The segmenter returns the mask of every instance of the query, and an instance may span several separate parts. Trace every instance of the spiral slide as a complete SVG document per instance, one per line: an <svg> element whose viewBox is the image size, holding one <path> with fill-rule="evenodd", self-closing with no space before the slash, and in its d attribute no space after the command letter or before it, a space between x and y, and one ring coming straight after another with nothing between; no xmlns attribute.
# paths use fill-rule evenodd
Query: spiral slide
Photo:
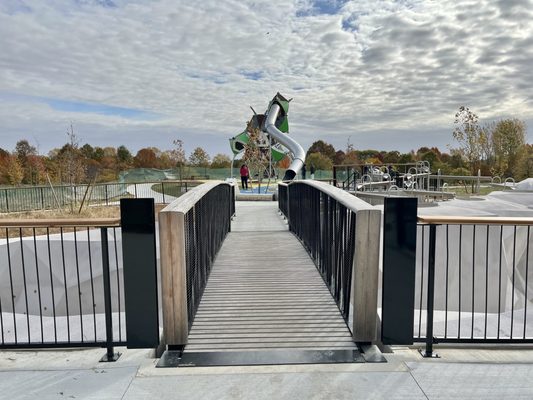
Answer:
<svg viewBox="0 0 533 400"><path fill-rule="evenodd" d="M262 135L257 144L267 155L269 150L272 161L279 161L289 154L292 161L284 176L283 181L289 181L294 179L304 164L305 154L303 147L288 135L289 128L288 119L288 110L290 101L279 93L270 101L266 114L258 114L254 113L250 122L244 131L230 140L230 145L234 154L234 158L244 150L250 139L250 134L249 130L259 129Z"/></svg>

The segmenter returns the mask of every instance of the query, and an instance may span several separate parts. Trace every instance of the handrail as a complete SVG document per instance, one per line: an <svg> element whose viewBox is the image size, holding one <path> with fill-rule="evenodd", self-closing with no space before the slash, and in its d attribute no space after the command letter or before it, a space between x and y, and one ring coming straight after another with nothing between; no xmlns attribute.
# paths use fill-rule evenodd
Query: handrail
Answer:
<svg viewBox="0 0 533 400"><path fill-rule="evenodd" d="M286 190L280 191L280 209L288 219L290 231L298 237L312 258L346 322L352 325L352 334L355 342L373 342L376 338L377 308L378 292L381 210L334 186L312 180L291 181ZM350 314L350 303L354 309Z"/></svg>
<svg viewBox="0 0 533 400"><path fill-rule="evenodd" d="M189 330L193 321L216 255L226 235L231 229L231 219L235 212L235 185L221 181L212 181L198 186L176 199L159 213L159 224L163 325L164 344L180 346L187 343Z"/></svg>
<svg viewBox="0 0 533 400"><path fill-rule="evenodd" d="M227 182L221 181L210 181L195 187L178 198L165 207L161 212L175 212L186 213L204 196L211 190L215 187L219 185L225 185L232 186L232 184Z"/></svg>
<svg viewBox="0 0 533 400"><path fill-rule="evenodd" d="M488 176L484 176L472 175L468 176L450 175L444 175L432 174L431 173L430 178L434 179L441 178L439 179L462 180L470 180L491 181L495 178L494 177Z"/></svg>
<svg viewBox="0 0 533 400"><path fill-rule="evenodd" d="M53 219L0 219L0 228L33 228L48 227L50 228L71 226L80 227L121 227L121 218L96 218L86 219L88 218L78 219L71 218L65 219L55 218Z"/></svg>
<svg viewBox="0 0 533 400"><path fill-rule="evenodd" d="M341 189L325 183L313 180L301 180L299 181L294 181L289 184L289 186L297 184L305 184L314 187L330 196L350 210L356 212L364 210L375 210L376 208L368 203Z"/></svg>
<svg viewBox="0 0 533 400"><path fill-rule="evenodd" d="M418 222L422 224L435 225L443 224L456 225L464 224L473 225L533 225L533 218L529 217L475 217L453 216L418 216Z"/></svg>

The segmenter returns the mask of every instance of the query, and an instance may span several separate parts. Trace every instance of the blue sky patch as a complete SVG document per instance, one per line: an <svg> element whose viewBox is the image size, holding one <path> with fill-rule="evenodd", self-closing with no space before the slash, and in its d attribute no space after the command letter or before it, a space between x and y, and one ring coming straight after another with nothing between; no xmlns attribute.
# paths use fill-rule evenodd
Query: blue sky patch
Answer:
<svg viewBox="0 0 533 400"><path fill-rule="evenodd" d="M311 7L305 9L299 10L296 14L297 17L303 17L313 15L322 15L320 14L333 15L338 14L341 9L349 0L315 0L311 2Z"/></svg>
<svg viewBox="0 0 533 400"><path fill-rule="evenodd" d="M100 6L106 8L115 8L117 7L116 3L112 0L75 0L76 3L82 5L93 5Z"/></svg>
<svg viewBox="0 0 533 400"><path fill-rule="evenodd" d="M151 113L144 111L135 109L112 106L101 104L87 103L72 101L55 99L43 98L42 101L49 105L53 110L68 112L91 113L112 116L118 116L131 119L143 118L153 116Z"/></svg>
<svg viewBox="0 0 533 400"><path fill-rule="evenodd" d="M32 9L22 0L2 0L0 3L0 11L2 11L9 15L13 15L21 13L31 13Z"/></svg>
<svg viewBox="0 0 533 400"><path fill-rule="evenodd" d="M244 71L244 70L239 73L244 77L249 80L253 80L255 81L260 80L263 78L264 74L262 71Z"/></svg>

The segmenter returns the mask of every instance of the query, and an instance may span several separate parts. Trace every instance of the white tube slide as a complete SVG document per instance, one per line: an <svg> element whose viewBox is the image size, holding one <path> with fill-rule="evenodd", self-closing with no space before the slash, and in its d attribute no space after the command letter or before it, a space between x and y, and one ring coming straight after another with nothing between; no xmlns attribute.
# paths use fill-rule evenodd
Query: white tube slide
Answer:
<svg viewBox="0 0 533 400"><path fill-rule="evenodd" d="M277 104L273 104L268 111L265 123L265 129L272 137L291 152L293 156L293 160L286 172L283 181L289 181L294 179L304 164L305 157L305 153L302 147L296 141L286 134L282 132L275 126L275 122L278 116L281 107Z"/></svg>

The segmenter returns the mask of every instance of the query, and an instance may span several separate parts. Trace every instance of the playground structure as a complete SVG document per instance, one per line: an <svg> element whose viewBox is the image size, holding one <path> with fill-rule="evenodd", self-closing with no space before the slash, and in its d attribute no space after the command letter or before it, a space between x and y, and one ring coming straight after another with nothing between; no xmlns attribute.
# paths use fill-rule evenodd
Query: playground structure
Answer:
<svg viewBox="0 0 533 400"><path fill-rule="evenodd" d="M291 155L292 161L283 178L284 181L289 181L294 179L304 164L305 157L305 153L303 149L295 140L288 136L289 130L288 116L289 104L292 99L287 99L278 92L270 102L265 114L257 114L252 107L254 113L245 130L236 136L230 139L230 146L234 155L232 162L232 178L233 176L233 165L237 156L245 151L246 147L250 145L253 139L264 159L268 157L269 163L263 175L269 178L276 176L273 166L273 162L281 161L286 155ZM252 138L253 132L258 130L260 135L256 138Z"/></svg>
<svg viewBox="0 0 533 400"><path fill-rule="evenodd" d="M430 182L431 170L430 163L426 161L421 161L413 163L399 163L383 165L366 164L338 165L333 165L333 185L351 192L366 191L416 190L430 190Z"/></svg>

